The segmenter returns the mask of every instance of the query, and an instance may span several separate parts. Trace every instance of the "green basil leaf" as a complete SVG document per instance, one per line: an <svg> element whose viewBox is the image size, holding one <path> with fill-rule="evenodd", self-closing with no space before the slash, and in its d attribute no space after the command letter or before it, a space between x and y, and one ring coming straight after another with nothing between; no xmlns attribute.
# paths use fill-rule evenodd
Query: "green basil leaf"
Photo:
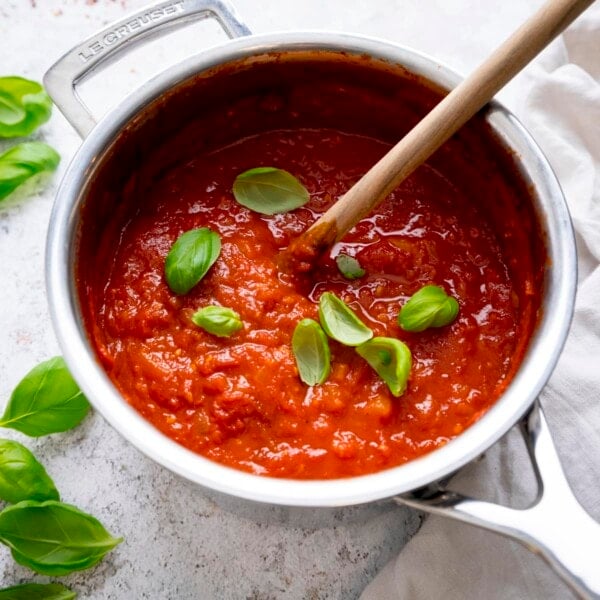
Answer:
<svg viewBox="0 0 600 600"><path fill-rule="evenodd" d="M320 298L319 305L319 318L322 326L325 331L330 337L343 344L349 346L358 346L373 337L373 333L371 329L367 327L345 303L331 292L324 292Z"/></svg>
<svg viewBox="0 0 600 600"><path fill-rule="evenodd" d="M299 322L294 331L292 338L292 348L299 374L302 381L310 386L321 384L327 379L330 371L330 351L327 338L321 326L315 320L307 318Z"/></svg>
<svg viewBox="0 0 600 600"><path fill-rule="evenodd" d="M15 76L0 77L0 138L27 136L49 119L52 109L52 101L39 83Z"/></svg>
<svg viewBox="0 0 600 600"><path fill-rule="evenodd" d="M402 308L398 316L398 323L403 330L413 332L419 332L431 327L442 327L453 322L458 314L459 308L457 300L449 295L440 287L432 285L426 285L412 296Z"/></svg>
<svg viewBox="0 0 600 600"><path fill-rule="evenodd" d="M40 562L33 560L13 549L11 553L14 561L23 566L37 573L43 574L48 576L59 577L69 574L75 571L88 569L94 566L102 559L94 556L70 564L67 571L63 565L49 565L44 562Z"/></svg>
<svg viewBox="0 0 600 600"><path fill-rule="evenodd" d="M19 443L11 440L0 439L0 499L10 503L17 503L24 500L34 500L38 501L51 500L59 500L59 495L53 482L42 465L38 462L33 454L25 447Z"/></svg>
<svg viewBox="0 0 600 600"><path fill-rule="evenodd" d="M210 333L219 337L228 337L243 328L243 323L238 313L231 309L219 306L207 306L197 311L192 317L192 321L198 326Z"/></svg>
<svg viewBox="0 0 600 600"><path fill-rule="evenodd" d="M14 146L0 155L0 200L6 197L27 180L40 173L54 171L60 162L60 157L56 151L48 145L41 142L26 142Z"/></svg>
<svg viewBox="0 0 600 600"><path fill-rule="evenodd" d="M412 357L409 348L401 341L393 338L383 337L376 337L356 347L356 352L363 357L385 382L393 395L397 397L403 394L406 388L412 363Z"/></svg>
<svg viewBox="0 0 600 600"><path fill-rule="evenodd" d="M74 600L78 595L61 584L52 583L48 584L27 583L0 589L0 600Z"/></svg>
<svg viewBox="0 0 600 600"><path fill-rule="evenodd" d="M359 278L365 275L366 271L361 266L357 259L346 254L339 254L335 260L340 273L346 278L352 280Z"/></svg>
<svg viewBox="0 0 600 600"><path fill-rule="evenodd" d="M73 506L51 500L42 503L27 501L5 508L0 514L0 541L11 548L13 557L18 563L28 567L39 573L54 576L65 575L74 571L88 568L96 564L111 550L123 540L112 537L98 520Z"/></svg>
<svg viewBox="0 0 600 600"><path fill-rule="evenodd" d="M306 204L310 197L309 193L299 180L287 171L271 167L261 167L248 170L237 176L233 185L233 194L238 203L258 213L269 215L288 212Z"/></svg>
<svg viewBox="0 0 600 600"><path fill-rule="evenodd" d="M36 366L22 379L13 392L0 422L0 426L15 429L29 436L36 437L69 430L78 425L88 413L90 405L68 370L62 357L55 357Z"/></svg>
<svg viewBox="0 0 600 600"><path fill-rule="evenodd" d="M208 228L204 227L185 232L176 240L166 258L165 265L165 273L167 282L171 290L178 295L186 294L203 278L219 256L221 248L220 236Z"/></svg>

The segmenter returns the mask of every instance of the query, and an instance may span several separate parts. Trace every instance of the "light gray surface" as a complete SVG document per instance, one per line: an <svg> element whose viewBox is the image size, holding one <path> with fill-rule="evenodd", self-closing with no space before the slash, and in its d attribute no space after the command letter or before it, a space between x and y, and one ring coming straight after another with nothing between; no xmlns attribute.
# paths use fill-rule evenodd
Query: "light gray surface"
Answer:
<svg viewBox="0 0 600 600"><path fill-rule="evenodd" d="M112 533L125 536L126 541L96 569L62 579L88 599L298 598L355 598L374 574L419 526L416 514L387 505L326 513L294 513L247 504L241 510L232 501L218 502L144 458L123 440L95 414L74 432L31 441L17 434L10 436L25 442L45 464L65 499L98 516ZM540 2L496 3L465 0L392 1L296 0L241 0L235 5L255 33L280 29L321 28L356 32L399 41L433 54L459 70L467 71ZM57 353L57 345L48 320L43 277L44 237L56 184L80 141L59 113L35 136L55 146L64 158L58 174L50 181L39 182L0 205L0 399L4 404L15 384L34 364ZM97 29L146 3L137 1L87 0L3 0L0 4L0 75L17 74L40 80L44 71L61 53ZM85 91L84 96L97 111L159 65L164 66L221 39L215 28L205 24L180 33L115 67ZM3 586L26 580L45 580L15 565L6 550L0 548Z"/></svg>

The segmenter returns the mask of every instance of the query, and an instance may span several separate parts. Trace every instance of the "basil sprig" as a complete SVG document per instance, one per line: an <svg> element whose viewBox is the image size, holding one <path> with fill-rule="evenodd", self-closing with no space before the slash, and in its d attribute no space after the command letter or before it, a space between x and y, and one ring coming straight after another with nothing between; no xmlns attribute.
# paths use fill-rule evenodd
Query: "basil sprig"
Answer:
<svg viewBox="0 0 600 600"><path fill-rule="evenodd" d="M89 568L95 565L111 550L122 541L122 538L113 538L98 520L73 506L51 500L42 503L31 501L24 501L4 509L0 514L0 542L10 547L15 561L41 574L53 576L61 576L72 572Z"/></svg>
<svg viewBox="0 0 600 600"><path fill-rule="evenodd" d="M272 167L260 167L248 170L237 176L234 182L232 191L237 202L253 211L263 214L270 215L288 212L306 204L310 197L309 193L296 177L284 170Z"/></svg>
<svg viewBox="0 0 600 600"><path fill-rule="evenodd" d="M228 337L243 328L243 323L238 313L229 308L218 306L207 306L195 312L191 320L198 326L210 333L219 337Z"/></svg>
<svg viewBox="0 0 600 600"><path fill-rule="evenodd" d="M430 327L436 328L446 326L454 321L459 311L459 306L456 299L447 295L443 289L434 285L428 285L423 287L410 298L400 311L398 317L398 323L403 330L413 332L420 332Z"/></svg>
<svg viewBox="0 0 600 600"><path fill-rule="evenodd" d="M60 156L54 149L44 143L35 141L21 143L0 154L0 200L6 197L27 180L40 173L55 171L60 161Z"/></svg>
<svg viewBox="0 0 600 600"><path fill-rule="evenodd" d="M59 500L59 494L52 480L43 466L27 448L15 441L0 439L0 499L10 503L17 503L24 500L34 500L38 501L53 500Z"/></svg>
<svg viewBox="0 0 600 600"><path fill-rule="evenodd" d="M221 249L220 235L208 228L204 227L185 232L178 238L171 248L166 258L165 265L165 274L168 285L173 292L179 295L187 294L203 278L219 256Z"/></svg>
<svg viewBox="0 0 600 600"><path fill-rule="evenodd" d="M3 415L0 420L0 426L14 429L32 437L36 437L69 430L79 424L88 413L90 405L68 370L62 357L55 357L36 366L22 379L13 392Z"/></svg>
<svg viewBox="0 0 600 600"><path fill-rule="evenodd" d="M303 382L310 386L321 384L327 379L330 371L330 351L327 337L319 324L312 319L306 318L299 322L294 331L292 338L292 349L300 377Z"/></svg>
<svg viewBox="0 0 600 600"><path fill-rule="evenodd" d="M321 295L319 302L319 316L320 322L327 335L339 342L348 346L358 346L373 337L373 333L371 329L366 326L344 302L331 292L326 292Z"/></svg>
<svg viewBox="0 0 600 600"><path fill-rule="evenodd" d="M356 347L356 352L367 361L370 365L385 382L393 395L397 397L402 395L406 388L412 364L412 357L409 348L402 342L394 338L384 337L376 337Z"/></svg>
<svg viewBox="0 0 600 600"><path fill-rule="evenodd" d="M365 275L366 271L361 266L358 260L351 256L341 253L335 259L338 269L345 278L352 280L359 278Z"/></svg>
<svg viewBox="0 0 600 600"><path fill-rule="evenodd" d="M0 77L0 138L27 136L50 118L52 107L52 101L39 83L17 76Z"/></svg>
<svg viewBox="0 0 600 600"><path fill-rule="evenodd" d="M113 548L123 540L111 536L97 519L73 506L59 502L59 494L51 478L29 450L15 441L0 439L0 499L13 504L0 511L0 542L9 547L16 562L41 574L59 576L94 566ZM61 357L55 357L33 368L15 388L0 424L34 436L63 431L77 425L89 410L89 404L70 375ZM77 595L62 585L29 583L0 589L0 600L73 600Z"/></svg>
<svg viewBox="0 0 600 600"><path fill-rule="evenodd" d="M61 584L52 583L48 584L28 583L5 588L0 590L0 600L74 600L78 595Z"/></svg>

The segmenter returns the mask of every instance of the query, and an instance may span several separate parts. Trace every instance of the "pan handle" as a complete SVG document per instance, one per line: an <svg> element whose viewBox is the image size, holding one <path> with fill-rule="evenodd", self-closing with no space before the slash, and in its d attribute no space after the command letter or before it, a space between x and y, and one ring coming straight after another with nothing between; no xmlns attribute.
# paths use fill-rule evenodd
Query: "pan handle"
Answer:
<svg viewBox="0 0 600 600"><path fill-rule="evenodd" d="M83 139L96 126L96 121L77 93L77 85L99 67L104 66L118 55L127 52L140 42L151 36L158 35L193 21L211 17L215 18L230 38L245 36L251 34L250 30L240 21L231 5L225 0L167 0L138 11L100 31L65 54L44 75L44 84L49 94L57 106Z"/></svg>
<svg viewBox="0 0 600 600"><path fill-rule="evenodd" d="M546 560L580 598L600 600L600 567L597 559L600 554L600 524L589 516L573 495L562 468L541 405L537 400L520 425L528 450L538 484L538 494L532 505L525 509L519 510L471 498L439 487L422 489L396 498L397 502L431 513L448 517L487 529L517 540Z"/></svg>

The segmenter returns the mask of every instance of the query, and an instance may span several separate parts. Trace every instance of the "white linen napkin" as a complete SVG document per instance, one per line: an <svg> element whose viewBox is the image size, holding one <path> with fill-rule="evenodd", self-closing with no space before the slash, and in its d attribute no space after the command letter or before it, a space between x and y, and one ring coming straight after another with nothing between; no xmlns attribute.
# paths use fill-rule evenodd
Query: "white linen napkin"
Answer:
<svg viewBox="0 0 600 600"><path fill-rule="evenodd" d="M566 195L576 232L579 257L579 281L575 315L567 344L552 378L542 393L542 403L567 476L578 499L594 518L600 520L600 3L596 3L530 67L518 83L516 112L543 150L555 171ZM523 600L527 599L562 600L573 597L567 587L540 559L517 544L498 535L447 519L431 516L398 556L384 568L362 594L361 600ZM522 508L532 500L535 490L530 464L519 434L513 431L487 452L484 459L464 468L449 486L476 497ZM564 518L565 536L569 536L568 515L557 515ZM600 545L596 550L600 570Z"/></svg>

